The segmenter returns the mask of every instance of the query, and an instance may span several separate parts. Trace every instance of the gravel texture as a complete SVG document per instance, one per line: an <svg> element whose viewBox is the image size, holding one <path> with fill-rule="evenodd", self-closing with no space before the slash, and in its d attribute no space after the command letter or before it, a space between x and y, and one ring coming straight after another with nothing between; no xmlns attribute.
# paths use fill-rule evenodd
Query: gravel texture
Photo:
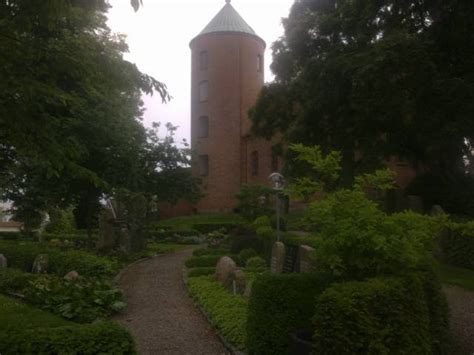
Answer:
<svg viewBox="0 0 474 355"><path fill-rule="evenodd" d="M450 326L455 344L455 348L452 352L453 354L466 355L470 355L474 354L474 292L465 290L457 286L449 286L445 285L443 289L448 301L450 309Z"/></svg>
<svg viewBox="0 0 474 355"><path fill-rule="evenodd" d="M207 321L195 307L193 302L187 294L182 279L184 260L191 255L192 249L188 249L177 253L160 256L130 266L121 276L119 283L126 296L127 304L126 310L114 319L129 329L136 339L139 354L229 354L226 350Z"/></svg>

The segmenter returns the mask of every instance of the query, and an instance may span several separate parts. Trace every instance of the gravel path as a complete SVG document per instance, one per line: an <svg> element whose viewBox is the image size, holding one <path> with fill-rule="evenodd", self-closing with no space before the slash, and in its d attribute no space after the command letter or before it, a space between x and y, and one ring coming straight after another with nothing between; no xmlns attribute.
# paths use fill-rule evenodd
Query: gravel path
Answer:
<svg viewBox="0 0 474 355"><path fill-rule="evenodd" d="M450 324L457 349L453 349L453 354L469 355L474 354L474 292L465 290L457 286L451 286L445 285L443 289L448 301L450 309Z"/></svg>
<svg viewBox="0 0 474 355"><path fill-rule="evenodd" d="M187 294L182 281L182 272L185 259L191 255L192 250L188 249L177 253L160 256L133 265L125 271L120 280L120 286L125 294L128 306L126 310L115 319L129 329L135 337L137 343L139 354L227 354L227 352L215 334L212 328L196 308Z"/></svg>

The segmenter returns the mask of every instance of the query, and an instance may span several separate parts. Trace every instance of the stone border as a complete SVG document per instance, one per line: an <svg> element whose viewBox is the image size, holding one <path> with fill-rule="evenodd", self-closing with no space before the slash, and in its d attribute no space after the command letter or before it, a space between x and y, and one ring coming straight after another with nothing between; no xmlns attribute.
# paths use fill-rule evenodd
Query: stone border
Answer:
<svg viewBox="0 0 474 355"><path fill-rule="evenodd" d="M206 312L196 300L190 296L186 280L187 280L187 272L186 267L183 267L182 277L182 281L187 293L188 297L190 297L193 302L194 306L197 308L214 330L216 334L220 341L227 350L233 355L245 355L246 353L237 349L224 338L216 327L212 322L211 318L209 316Z"/></svg>

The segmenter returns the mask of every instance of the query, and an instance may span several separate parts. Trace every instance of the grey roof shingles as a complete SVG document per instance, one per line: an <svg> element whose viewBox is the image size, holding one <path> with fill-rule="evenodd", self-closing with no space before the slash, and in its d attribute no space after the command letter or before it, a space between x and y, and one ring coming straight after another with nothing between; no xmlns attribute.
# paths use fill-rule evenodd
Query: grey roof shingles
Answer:
<svg viewBox="0 0 474 355"><path fill-rule="evenodd" d="M258 35L255 32L246 22L234 8L230 5L230 1L226 1L226 4L200 33L198 36L210 33L223 32L234 32L245 33L256 36Z"/></svg>

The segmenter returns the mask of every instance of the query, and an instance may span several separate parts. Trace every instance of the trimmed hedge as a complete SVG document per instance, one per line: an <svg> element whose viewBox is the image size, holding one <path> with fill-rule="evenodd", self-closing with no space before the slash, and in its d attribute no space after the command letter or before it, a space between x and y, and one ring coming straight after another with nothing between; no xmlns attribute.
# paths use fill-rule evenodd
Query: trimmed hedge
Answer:
<svg viewBox="0 0 474 355"><path fill-rule="evenodd" d="M17 240L21 238L22 236L23 235L19 232L0 232L0 240Z"/></svg>
<svg viewBox="0 0 474 355"><path fill-rule="evenodd" d="M14 299L1 295L0 296L0 334L10 331L12 331L37 328L37 327L46 328L73 325L71 322L49 313L24 304ZM0 342L0 353L2 353L2 346Z"/></svg>
<svg viewBox="0 0 474 355"><path fill-rule="evenodd" d="M314 313L314 305L316 297L324 290L328 283L312 274L262 274L256 278L253 284L249 305L247 325L247 349L249 354L286 354L291 333L298 329L311 328L311 318Z"/></svg>
<svg viewBox="0 0 474 355"><path fill-rule="evenodd" d="M9 266L23 270L28 272L31 271L34 260L38 254L47 254L49 259L49 273L55 274L63 276L70 271L74 270L83 276L99 276L112 275L118 270L119 266L116 262L104 257L100 257L90 253L75 250L63 251L53 248L41 243L29 242L22 242L0 241L0 253L3 253L8 259Z"/></svg>
<svg viewBox="0 0 474 355"><path fill-rule="evenodd" d="M148 238L159 241L167 239L172 239L178 237L195 237L200 235L199 231L191 229L183 229L181 230L161 230L149 231L147 232Z"/></svg>
<svg viewBox="0 0 474 355"><path fill-rule="evenodd" d="M215 267L199 267L191 269L190 269L187 274L187 277L196 277L213 275L215 272Z"/></svg>
<svg viewBox="0 0 474 355"><path fill-rule="evenodd" d="M217 263L222 256L223 255L206 255L204 256L197 256L199 257L194 256L186 260L185 265L185 266L189 268L196 267L215 267Z"/></svg>
<svg viewBox="0 0 474 355"><path fill-rule="evenodd" d="M247 302L242 296L229 293L222 285L215 281L210 277L198 277L188 279L188 289L190 294L205 311L213 324L225 339L231 344L240 350L244 350L246 341Z"/></svg>
<svg viewBox="0 0 474 355"><path fill-rule="evenodd" d="M417 274L401 278L375 278L362 282L348 282L333 285L324 291L318 298L316 304L316 311L313 321L315 328L314 338L315 354L352 354L356 353L367 354L446 354L448 325L446 304L440 289L435 287L434 279L423 274Z"/></svg>
<svg viewBox="0 0 474 355"><path fill-rule="evenodd" d="M235 223L228 223L222 222L220 223L194 223L192 226L193 228L201 233L209 233L223 229L227 231L229 231L236 227L238 225Z"/></svg>
<svg viewBox="0 0 474 355"><path fill-rule="evenodd" d="M103 354L136 354L135 345L133 338L127 330L117 324L110 322L104 322L95 324L81 325L77 325L49 328L39 328L27 330L21 328L11 332L4 332L0 333L0 351L3 355L14 354Z"/></svg>
<svg viewBox="0 0 474 355"><path fill-rule="evenodd" d="M465 224L457 223L451 223L441 236L440 241L440 245L442 256L446 262L452 265L472 269L474 270L474 222L464 223Z"/></svg>
<svg viewBox="0 0 474 355"><path fill-rule="evenodd" d="M220 249L202 248L198 248L200 249L195 249L193 252L193 256L202 256L215 255L219 255L223 256L229 253L229 250L227 249Z"/></svg>

